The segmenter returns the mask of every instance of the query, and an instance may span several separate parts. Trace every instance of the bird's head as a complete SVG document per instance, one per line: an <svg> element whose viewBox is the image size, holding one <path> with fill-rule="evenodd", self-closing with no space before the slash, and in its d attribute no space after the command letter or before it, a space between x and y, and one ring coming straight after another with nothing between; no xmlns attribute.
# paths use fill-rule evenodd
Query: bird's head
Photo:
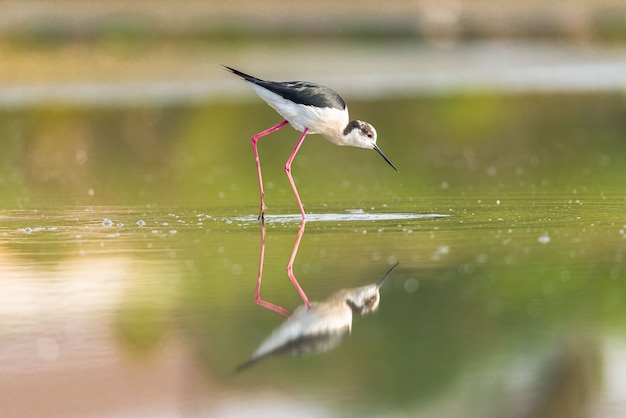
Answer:
<svg viewBox="0 0 626 418"><path fill-rule="evenodd" d="M398 265L400 263L396 263L376 284L368 285L353 289L346 294L345 302L349 305L353 312L363 315L373 311L378 307L380 300L380 288L388 277Z"/></svg>
<svg viewBox="0 0 626 418"><path fill-rule="evenodd" d="M352 289L346 296L346 302L353 312L362 315L374 311L378 307L380 300L379 286L375 285L370 285Z"/></svg>
<svg viewBox="0 0 626 418"><path fill-rule="evenodd" d="M370 124L366 122L358 120L350 121L342 133L347 146L349 145L361 148L374 149L395 171L399 171L384 154L377 145L377 133L374 127Z"/></svg>

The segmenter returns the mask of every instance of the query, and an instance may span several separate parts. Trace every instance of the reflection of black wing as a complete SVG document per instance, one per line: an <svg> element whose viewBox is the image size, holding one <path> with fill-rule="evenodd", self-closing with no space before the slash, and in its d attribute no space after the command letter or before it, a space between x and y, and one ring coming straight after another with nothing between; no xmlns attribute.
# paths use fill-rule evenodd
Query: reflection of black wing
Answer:
<svg viewBox="0 0 626 418"><path fill-rule="evenodd" d="M295 103L322 108L335 108L341 110L346 109L346 104L339 94L330 88L318 85L313 83L300 81L282 82L277 82L262 80L226 66L224 68L247 81L260 86L282 97Z"/></svg>
<svg viewBox="0 0 626 418"><path fill-rule="evenodd" d="M346 327L332 332L314 335L305 336L289 341L273 350L257 357L252 357L246 362L237 367L233 372L236 373L243 371L254 364L269 357L275 356L288 355L294 356L299 355L307 355L327 352L337 347L349 333L349 327Z"/></svg>

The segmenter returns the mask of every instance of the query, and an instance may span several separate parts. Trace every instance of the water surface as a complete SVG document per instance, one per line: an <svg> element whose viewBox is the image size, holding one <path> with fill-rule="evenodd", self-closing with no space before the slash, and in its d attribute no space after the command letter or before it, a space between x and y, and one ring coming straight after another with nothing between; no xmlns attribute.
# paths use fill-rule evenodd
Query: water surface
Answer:
<svg viewBox="0 0 626 418"><path fill-rule="evenodd" d="M59 105L0 112L0 129L5 149L0 160L0 185L3 206L0 216L0 403L10 406L5 416L221 416L263 415L304 416L520 416L618 416L624 411L623 370L626 365L624 259L626 255L624 99L620 93L597 95L484 95L353 103L352 114L377 123L381 147L401 171L396 173L371 151L336 147L315 137L305 143L292 169L306 210L310 214L294 263L294 273L311 300L320 300L337 290L373 283L396 262L401 263L382 289L378 312L354 319L352 335L334 350L319 356L268 359L238 375L231 374L283 319L253 303L261 246L256 178L249 136L271 125L274 115L262 105L209 103L195 105L80 108ZM262 297L291 311L302 303L284 272L300 230L299 216L282 168L298 133L286 129L260 142L268 207Z"/></svg>

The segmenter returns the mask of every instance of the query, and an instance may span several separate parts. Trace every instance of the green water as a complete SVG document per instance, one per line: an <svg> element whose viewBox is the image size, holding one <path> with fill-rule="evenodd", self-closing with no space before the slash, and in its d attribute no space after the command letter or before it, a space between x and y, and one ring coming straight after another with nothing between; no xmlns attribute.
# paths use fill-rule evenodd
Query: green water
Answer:
<svg viewBox="0 0 626 418"><path fill-rule="evenodd" d="M138 409L168 401L174 416L218 415L228 410L270 413L269 400L298 416L413 416L420 412L433 416L571 416L590 409L609 410L614 374L625 362L626 141L625 98L621 95L486 95L351 103L351 115L374 123L381 148L400 171L396 173L372 151L334 146L315 136L306 140L292 168L306 211L311 214L294 265L295 274L311 300L319 300L339 289L374 283L395 261L401 264L382 289L378 312L354 319L352 336L328 354L299 358L272 358L236 376L231 373L283 319L253 304L261 246L256 175L249 137L278 121L272 110L261 104L210 103L186 106L77 109L53 106L0 112L0 191L2 198L0 233L0 380L11 388L11 416L37 415L38 406L26 401L39 392L48 393L56 410L67 417L87 412L72 396L79 387L97 380L118 401L133 397ZM299 133L287 128L259 141L268 213L262 294L264 298L293 311L301 302L284 272L298 233L297 208L282 167ZM155 382L151 401L118 386L122 376ZM116 415L109 403L92 401L103 414ZM53 384L61 375L65 385Z"/></svg>

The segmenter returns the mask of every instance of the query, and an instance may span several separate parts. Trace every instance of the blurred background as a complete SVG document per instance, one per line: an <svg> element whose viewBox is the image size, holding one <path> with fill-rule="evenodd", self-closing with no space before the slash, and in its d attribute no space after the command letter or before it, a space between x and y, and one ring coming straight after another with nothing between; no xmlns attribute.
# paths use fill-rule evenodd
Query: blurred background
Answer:
<svg viewBox="0 0 626 418"><path fill-rule="evenodd" d="M619 417L626 415L626 268L626 5L621 0L500 1L490 0L342 1L138 1L20 0L0 3L0 409L5 417L254 416ZM400 171L396 174L373 152L335 146L314 136L306 140L293 165L294 174L306 211L322 217L308 223L294 271L314 301L340 289L373 283L397 260L401 265L382 290L380 312L355 320L354 332L341 347L323 356L269 360L236 377L231 373L282 320L252 303L259 262L258 189L249 137L281 120L245 83L220 68L221 63L270 81L307 80L330 86L344 96L353 118L369 121L377 128L380 147ZM297 235L297 222L269 217L263 295L292 311L300 302L284 272ZM282 216L298 213L282 168L299 134L287 127L259 142L269 215Z"/></svg>
<svg viewBox="0 0 626 418"><path fill-rule="evenodd" d="M455 158L484 174L483 164L493 172L510 165L511 147L526 148L528 140L542 143L552 135L544 124L572 130L577 138L555 137L555 152L578 153L582 145L571 146L571 141L583 141L588 132L571 122L586 117L593 128L604 129L619 137L622 132L626 29L624 8L620 1L498 2L427 1L379 3L289 2L189 1L174 3L148 0L133 3L110 1L90 2L78 1L4 2L0 19L0 128L5 148L0 183L8 207L25 199L50 198L58 192L110 203L131 188L134 199L146 196L177 200L183 197L214 202L225 188L254 186L237 178L249 178L248 137L280 119L244 84L218 67L223 63L264 78L279 80L304 79L329 85L346 97L354 118L372 121L380 129L380 146L402 165L415 167L415 175L403 180L417 186L464 183L468 172L448 169L447 163ZM367 162L354 150L320 148L325 160ZM282 165L285 155L268 143L269 167ZM564 157L550 163L550 170L569 169L573 160ZM607 171L597 180L622 173L618 164L604 164ZM247 194L232 193L230 204L249 202ZM514 137L522 128L533 132L522 140ZM615 157L613 146L623 150L621 141L614 141L607 153ZM339 183L344 179L323 178L316 184ZM409 152L392 152L399 146L411 147ZM483 182L493 176L485 175L470 182ZM107 170L114 161L116 169L105 174L98 170ZM395 179L384 186L392 189ZM433 175L440 168L445 174Z"/></svg>

